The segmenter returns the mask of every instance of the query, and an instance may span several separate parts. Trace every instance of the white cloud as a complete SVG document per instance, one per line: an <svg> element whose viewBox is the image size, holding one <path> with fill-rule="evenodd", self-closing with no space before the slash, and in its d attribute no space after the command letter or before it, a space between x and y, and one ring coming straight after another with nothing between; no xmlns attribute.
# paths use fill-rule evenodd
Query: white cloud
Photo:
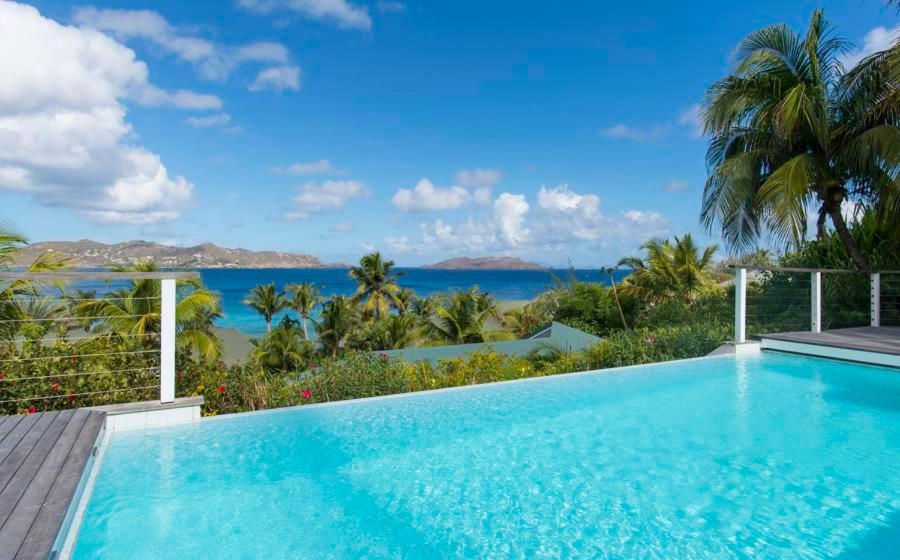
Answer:
<svg viewBox="0 0 900 560"><path fill-rule="evenodd" d="M313 162L298 162L285 167L277 167L272 170L276 173L298 175L343 175L346 171L338 168L331 164L330 160L323 159Z"/></svg>
<svg viewBox="0 0 900 560"><path fill-rule="evenodd" d="M190 126L197 128L208 128L225 126L231 121L231 117L227 114L222 113L201 117L194 116L186 118L184 122Z"/></svg>
<svg viewBox="0 0 900 560"><path fill-rule="evenodd" d="M349 233L354 231L354 227L351 223L347 222L338 222L332 226L331 231L338 233Z"/></svg>
<svg viewBox="0 0 900 560"><path fill-rule="evenodd" d="M3 70L0 93L0 188L26 194L45 205L67 207L94 221L144 224L175 219L192 203L193 185L182 176L171 177L158 156L133 142L134 134L121 101L127 98L148 104L199 105L212 106L211 100L190 92L166 93L150 84L146 65L136 59L134 52L98 31L65 26L42 16L34 7L2 1L0 5L0 66Z"/></svg>
<svg viewBox="0 0 900 560"><path fill-rule="evenodd" d="M682 192L688 190L689 186L688 182L681 180L672 180L664 185L663 190L670 193Z"/></svg>
<svg viewBox="0 0 900 560"><path fill-rule="evenodd" d="M524 227L525 217L529 210L529 206L524 195L520 194L502 193L494 203L494 217L502 242L509 247L515 247L525 241L529 234L529 230Z"/></svg>
<svg viewBox="0 0 900 560"><path fill-rule="evenodd" d="M392 198L392 203L395 207L404 212L453 210L459 208L471 200L471 196L467 190L458 186L454 186L443 188L436 186L426 178L421 178L413 189L399 189Z"/></svg>
<svg viewBox="0 0 900 560"><path fill-rule="evenodd" d="M328 180L320 184L308 183L301 187L299 193L294 199L297 208L285 214L286 218L291 220L308 218L310 214L332 211L342 208L349 204L354 199L369 196L369 191L361 182L353 180L342 181Z"/></svg>
<svg viewBox="0 0 900 560"><path fill-rule="evenodd" d="M271 68L270 76L279 75L280 89L299 89L299 68L289 64L291 54L284 46L276 42L262 41L235 47L226 46L182 32L171 24L159 13L149 10L134 10L100 9L92 7L83 7L74 10L73 19L77 24L109 33L121 40L139 39L151 42L158 48L194 65L203 77L213 80L225 80L237 67L247 63L269 63L278 65ZM257 87L250 90L256 91L267 88ZM262 73L256 77L258 82Z"/></svg>
<svg viewBox="0 0 900 560"><path fill-rule="evenodd" d="M631 239L643 241L649 239L657 237L664 237L671 234L672 227L670 222L658 212L631 210L620 213L620 219L614 223L614 233L624 239Z"/></svg>
<svg viewBox="0 0 900 560"><path fill-rule="evenodd" d="M499 170L493 169L488 169L477 168L469 170L464 169L457 172L455 181L464 187L471 189L474 200L479 204L486 205L491 203L493 186L501 180L502 174Z"/></svg>
<svg viewBox="0 0 900 560"><path fill-rule="evenodd" d="M892 46L900 37L900 24L889 29L882 27L876 27L869 31L865 36L861 47L845 54L841 61L846 70L849 70L866 57L880 51L886 50Z"/></svg>
<svg viewBox="0 0 900 560"><path fill-rule="evenodd" d="M704 126L702 120L702 108L698 103L686 108L680 113L678 121L679 125L691 127L694 138L702 137L704 133Z"/></svg>
<svg viewBox="0 0 900 560"><path fill-rule="evenodd" d="M293 65L286 65L267 68L260 71L253 82L249 86L250 91L258 91L269 90L280 92L287 90L298 90L300 87L300 67Z"/></svg>
<svg viewBox="0 0 900 560"><path fill-rule="evenodd" d="M268 13L278 9L289 10L309 19L331 22L342 28L356 29L367 31L371 29L372 23L366 7L352 4L346 0L237 0L238 5L260 13Z"/></svg>
<svg viewBox="0 0 900 560"><path fill-rule="evenodd" d="M620 123L600 130L600 134L605 137L615 139L621 139L637 141L649 141L658 140L664 137L669 131L669 125L658 125L648 128L643 128L633 127Z"/></svg>
<svg viewBox="0 0 900 560"><path fill-rule="evenodd" d="M402 2L394 1L378 1L377 6L378 10L382 13L397 13L405 11L406 7Z"/></svg>

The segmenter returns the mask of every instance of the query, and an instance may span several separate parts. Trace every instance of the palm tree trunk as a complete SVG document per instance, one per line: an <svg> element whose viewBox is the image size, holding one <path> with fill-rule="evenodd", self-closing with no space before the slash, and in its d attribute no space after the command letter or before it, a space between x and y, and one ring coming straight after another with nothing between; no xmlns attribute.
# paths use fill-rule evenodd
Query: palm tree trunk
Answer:
<svg viewBox="0 0 900 560"><path fill-rule="evenodd" d="M623 325L624 329L628 330L628 326L624 314L617 292L616 284L613 276L611 272L607 272L610 279L614 296Z"/></svg>
<svg viewBox="0 0 900 560"><path fill-rule="evenodd" d="M829 208L828 212L837 233L848 255L860 271L868 274L870 271L869 265L859 250L851 235L848 227L841 212L840 204L834 204Z"/></svg>
<svg viewBox="0 0 900 560"><path fill-rule="evenodd" d="M267 335L270 334L271 328L271 319L266 319Z"/></svg>
<svg viewBox="0 0 900 560"><path fill-rule="evenodd" d="M303 324L304 338L308 339L307 318L305 315L302 316Z"/></svg>

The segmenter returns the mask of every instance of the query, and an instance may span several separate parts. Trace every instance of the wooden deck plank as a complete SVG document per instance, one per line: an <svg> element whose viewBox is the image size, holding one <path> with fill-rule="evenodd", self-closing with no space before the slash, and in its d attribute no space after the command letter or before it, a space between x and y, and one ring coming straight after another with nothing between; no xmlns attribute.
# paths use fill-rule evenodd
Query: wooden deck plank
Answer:
<svg viewBox="0 0 900 560"><path fill-rule="evenodd" d="M10 542L4 538L4 528L8 523L17 505L28 506L28 501L19 501L35 483L39 481L36 476L59 443L60 436L68 426L75 410L66 410L59 413L48 428L41 439L32 449L26 459L12 477L0 495L0 520L5 520L0 523L0 546L6 547Z"/></svg>
<svg viewBox="0 0 900 560"><path fill-rule="evenodd" d="M900 327L857 327L851 328L829 330L818 333L807 331L765 334L758 338L823 346L893 355L900 355Z"/></svg>
<svg viewBox="0 0 900 560"><path fill-rule="evenodd" d="M0 464L0 497L4 494L9 482L13 479L20 467L26 460L36 446L40 444L45 434L52 425L58 415L58 411L53 411L41 415L34 424L27 434L20 440L18 445L14 448Z"/></svg>
<svg viewBox="0 0 900 560"><path fill-rule="evenodd" d="M10 431L14 428L23 417L22 415L4 416L0 422L0 442L2 442Z"/></svg>
<svg viewBox="0 0 900 560"><path fill-rule="evenodd" d="M42 415L40 414L30 414L24 416L0 443L0 463L2 463L11 452L18 446L20 442L37 422Z"/></svg>
<svg viewBox="0 0 900 560"><path fill-rule="evenodd" d="M93 452L97 437L105 422L105 413L91 412L85 422L44 499L14 558L18 560L44 560L49 553L56 539L83 474L85 466Z"/></svg>

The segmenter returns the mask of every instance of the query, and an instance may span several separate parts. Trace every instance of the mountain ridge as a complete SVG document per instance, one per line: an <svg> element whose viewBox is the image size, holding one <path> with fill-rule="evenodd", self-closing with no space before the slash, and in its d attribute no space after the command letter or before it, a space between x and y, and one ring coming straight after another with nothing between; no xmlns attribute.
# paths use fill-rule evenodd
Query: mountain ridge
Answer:
<svg viewBox="0 0 900 560"><path fill-rule="evenodd" d="M47 241L32 243L17 253L14 265L25 266L42 253L49 251L73 260L76 267L99 267L131 265L142 260L153 260L158 266L166 268L348 268L345 263L326 263L314 256L308 254L265 250L257 251L241 248L224 248L209 242L187 247L179 247L141 240L135 240L109 244L86 239L76 241Z"/></svg>

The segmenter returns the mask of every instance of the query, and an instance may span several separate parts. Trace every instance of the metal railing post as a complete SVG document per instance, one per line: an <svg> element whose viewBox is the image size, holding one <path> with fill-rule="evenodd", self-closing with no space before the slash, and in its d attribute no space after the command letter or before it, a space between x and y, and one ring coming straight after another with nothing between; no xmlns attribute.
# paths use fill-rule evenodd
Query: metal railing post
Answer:
<svg viewBox="0 0 900 560"><path fill-rule="evenodd" d="M173 402L175 398L175 346L176 324L175 318L176 304L176 280L172 278L161 279L161 300L160 373L160 402Z"/></svg>
<svg viewBox="0 0 900 560"><path fill-rule="evenodd" d="M870 310L871 326L874 327L880 327L881 311L881 292L880 273L876 272L871 274Z"/></svg>
<svg viewBox="0 0 900 560"><path fill-rule="evenodd" d="M811 331L816 333L821 332L822 326L821 322L822 316L822 272L811 272Z"/></svg>
<svg viewBox="0 0 900 560"><path fill-rule="evenodd" d="M747 280L747 268L735 268L735 343L739 344L746 342L746 302Z"/></svg>

